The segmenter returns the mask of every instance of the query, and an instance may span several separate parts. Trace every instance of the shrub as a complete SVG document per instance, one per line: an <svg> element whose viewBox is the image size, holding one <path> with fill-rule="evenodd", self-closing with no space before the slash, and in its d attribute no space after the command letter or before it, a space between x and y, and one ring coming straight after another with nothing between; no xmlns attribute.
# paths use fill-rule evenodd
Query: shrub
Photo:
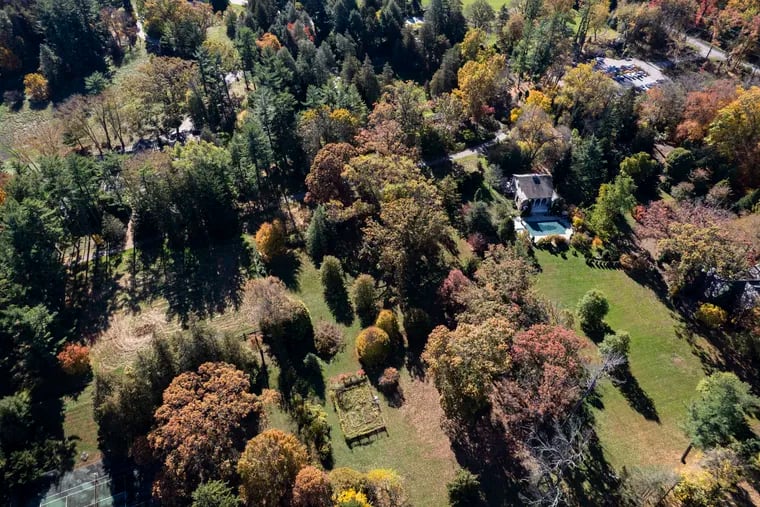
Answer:
<svg viewBox="0 0 760 507"><path fill-rule="evenodd" d="M573 248L585 255L589 253L591 248L592 240L586 233L581 232L577 232L572 235L571 239L570 244Z"/></svg>
<svg viewBox="0 0 760 507"><path fill-rule="evenodd" d="M609 304L604 294L600 290L592 289L585 294L578 303L577 312L582 327L594 330L598 329L602 326L603 320L609 310Z"/></svg>
<svg viewBox="0 0 760 507"><path fill-rule="evenodd" d="M564 236L560 235L551 235L540 238L536 243L536 248L559 252L562 251L566 251L568 248L568 241Z"/></svg>
<svg viewBox="0 0 760 507"><path fill-rule="evenodd" d="M330 436L331 427L327 421L327 416L322 406L308 401L304 401L300 395L293 395L291 402L295 420L299 430L299 434L307 444L316 454L319 459L324 462L330 458L332 451Z"/></svg>
<svg viewBox="0 0 760 507"><path fill-rule="evenodd" d="M353 489L349 489L340 492L334 497L335 507L373 507L369 502L366 495Z"/></svg>
<svg viewBox="0 0 760 507"><path fill-rule="evenodd" d="M464 469L460 469L457 473L452 481L447 484L449 503L451 507L464 507L475 506L481 504L483 499L480 489L479 477Z"/></svg>
<svg viewBox="0 0 760 507"><path fill-rule="evenodd" d="M678 182L684 180L694 168L696 164L696 160L694 156L689 150L679 147L670 152L666 159L666 173L669 179L673 182Z"/></svg>
<svg viewBox="0 0 760 507"><path fill-rule="evenodd" d="M332 470L329 474L329 479L332 486L335 491L343 491L351 489L358 491L365 491L367 486L366 477L361 473L348 467L340 467Z"/></svg>
<svg viewBox="0 0 760 507"><path fill-rule="evenodd" d="M484 201L476 201L466 210L464 219L467 229L471 234L480 233L486 236L492 236L495 232L488 206Z"/></svg>
<svg viewBox="0 0 760 507"><path fill-rule="evenodd" d="M283 224L278 218L271 223L267 222L263 223L258 230L255 236L256 247L262 258L265 262L269 262L273 259L283 254L285 250L286 232Z"/></svg>
<svg viewBox="0 0 760 507"><path fill-rule="evenodd" d="M406 495L401 477L394 471L390 469L373 469L367 472L366 477L368 485L368 497L373 507L399 507L408 505Z"/></svg>
<svg viewBox="0 0 760 507"><path fill-rule="evenodd" d="M281 302L281 306L271 313L262 316L259 325L266 339L275 344L283 344L291 349L308 345L313 341L314 333L309 311L303 302L294 298L286 297Z"/></svg>
<svg viewBox="0 0 760 507"><path fill-rule="evenodd" d="M630 349L630 343L631 339L629 333L620 330L618 333L607 335L599 345L599 352L604 357L609 357L615 355L621 356L627 360Z"/></svg>
<svg viewBox="0 0 760 507"><path fill-rule="evenodd" d="M400 379L400 375L397 369L392 367L390 367L385 369L381 375L378 380L378 386L381 391L387 394L397 391Z"/></svg>
<svg viewBox="0 0 760 507"><path fill-rule="evenodd" d="M728 319L728 315L726 311L720 307L716 305L708 303L703 303L695 313L695 318L705 326L712 329L716 329L724 325Z"/></svg>
<svg viewBox="0 0 760 507"><path fill-rule="evenodd" d="M329 359L339 352L344 347L345 341L345 337L341 328L337 325L333 323L325 321L320 321L316 326L314 332L314 337L315 347L319 356L325 359Z"/></svg>
<svg viewBox="0 0 760 507"><path fill-rule="evenodd" d="M373 277L367 274L361 274L356 279L353 285L352 292L354 308L362 326L368 326L374 321L378 311L377 294L375 287L375 281Z"/></svg>
<svg viewBox="0 0 760 507"><path fill-rule="evenodd" d="M49 96L49 88L47 79L42 74L36 73L30 73L25 76L23 81L25 94L31 102L44 102L48 100Z"/></svg>
<svg viewBox="0 0 760 507"><path fill-rule="evenodd" d="M344 275L340 260L333 256L324 256L320 271L320 276L324 294L327 298L331 293L340 292L345 293Z"/></svg>
<svg viewBox="0 0 760 507"><path fill-rule="evenodd" d="M386 360L390 353L391 349L391 340L387 333L381 329L375 326L370 326L362 331L358 336L356 340L356 350L360 361L367 367L378 367Z"/></svg>
<svg viewBox="0 0 760 507"><path fill-rule="evenodd" d="M293 503L294 507L324 507L330 505L332 494L332 489L327 475L322 471L312 466L306 466L299 471L296 477L293 492Z"/></svg>
<svg viewBox="0 0 760 507"><path fill-rule="evenodd" d="M213 480L199 485L192 494L192 507L238 507L238 500L237 496L227 484L221 481Z"/></svg>
<svg viewBox="0 0 760 507"><path fill-rule="evenodd" d="M674 496L684 507L708 507L720 504L721 495L722 497L720 486L713 476L708 471L696 471L684 475L675 487L673 491Z"/></svg>
<svg viewBox="0 0 760 507"><path fill-rule="evenodd" d="M67 343L57 356L61 368L67 375L77 376L86 374L90 371L89 347L84 345L72 343Z"/></svg>
<svg viewBox="0 0 760 507"><path fill-rule="evenodd" d="M396 346L400 344L402 340L402 338L398 322L395 313L389 309L384 309L380 311L374 325L386 332L391 340L392 345Z"/></svg>

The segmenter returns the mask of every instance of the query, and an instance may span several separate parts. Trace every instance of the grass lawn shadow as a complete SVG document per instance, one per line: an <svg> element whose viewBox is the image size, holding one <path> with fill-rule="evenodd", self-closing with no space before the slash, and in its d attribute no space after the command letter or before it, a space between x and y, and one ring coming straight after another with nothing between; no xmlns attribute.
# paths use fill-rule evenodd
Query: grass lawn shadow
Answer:
<svg viewBox="0 0 760 507"><path fill-rule="evenodd" d="M297 254L291 251L289 251L284 254L272 259L268 266L270 274L279 278L291 291L299 291L299 277L301 270L301 260Z"/></svg>
<svg viewBox="0 0 760 507"><path fill-rule="evenodd" d="M615 374L616 384L621 393L628 402L630 406L648 420L654 421L660 424L660 418L653 399L643 390L635 376L631 372L629 367L626 365L618 370Z"/></svg>

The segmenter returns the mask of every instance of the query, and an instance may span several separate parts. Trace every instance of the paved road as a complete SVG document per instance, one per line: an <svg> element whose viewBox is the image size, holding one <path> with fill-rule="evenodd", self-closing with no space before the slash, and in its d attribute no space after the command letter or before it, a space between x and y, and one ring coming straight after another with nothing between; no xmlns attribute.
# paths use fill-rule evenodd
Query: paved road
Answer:
<svg viewBox="0 0 760 507"><path fill-rule="evenodd" d="M714 59L723 62L728 61L728 56L726 52L721 49L716 47L701 39L683 34L688 45L697 50L702 57ZM760 67L754 65L748 62L743 62L740 64L750 71L760 72Z"/></svg>

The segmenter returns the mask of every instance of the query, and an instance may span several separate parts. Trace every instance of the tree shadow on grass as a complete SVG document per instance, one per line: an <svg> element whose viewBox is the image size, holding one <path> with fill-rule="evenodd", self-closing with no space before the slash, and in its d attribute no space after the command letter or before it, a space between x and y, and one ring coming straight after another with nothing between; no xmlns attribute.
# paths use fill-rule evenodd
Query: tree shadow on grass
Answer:
<svg viewBox="0 0 760 507"><path fill-rule="evenodd" d="M450 439L452 449L459 464L479 476L482 491L485 496L486 504L491 506L516 505L518 501L519 483L526 473L518 462L510 457L512 453L508 447L510 440L503 425L493 421L486 413L471 425L448 420L443 425Z"/></svg>
<svg viewBox="0 0 760 507"><path fill-rule="evenodd" d="M606 335L615 333L614 331L606 322L602 322L598 325L593 326L581 324L581 328L588 338L597 344L601 343Z"/></svg>
<svg viewBox="0 0 760 507"><path fill-rule="evenodd" d="M301 270L301 260L294 252L289 251L273 259L269 262L268 267L270 274L280 279L291 291L296 291L300 288L299 277Z"/></svg>
<svg viewBox="0 0 760 507"><path fill-rule="evenodd" d="M632 375L629 365L626 364L618 369L615 373L616 385L631 407L648 420L654 421L660 424L660 419L653 400L641 387L636 378Z"/></svg>
<svg viewBox="0 0 760 507"><path fill-rule="evenodd" d="M211 246L207 249L185 249L184 251L171 253L165 265L165 281L164 294L169 304L168 314L179 318L183 325L187 325L191 315L201 318L206 318L218 313L223 313L230 305L237 308L242 299L241 289L245 281L245 271L250 261L250 252L240 237L227 244Z"/></svg>
<svg viewBox="0 0 760 507"><path fill-rule="evenodd" d="M331 290L328 294L326 291L323 295L326 303L330 311L335 318L337 322L346 326L350 326L353 322L354 318L354 311L349 298L348 292L344 284L335 290Z"/></svg>
<svg viewBox="0 0 760 507"><path fill-rule="evenodd" d="M602 446L595 432L589 440L586 456L581 466L575 469L570 469L565 476L565 480L577 505L616 506L623 504L620 495L620 479L605 458ZM590 483L591 487L587 487Z"/></svg>

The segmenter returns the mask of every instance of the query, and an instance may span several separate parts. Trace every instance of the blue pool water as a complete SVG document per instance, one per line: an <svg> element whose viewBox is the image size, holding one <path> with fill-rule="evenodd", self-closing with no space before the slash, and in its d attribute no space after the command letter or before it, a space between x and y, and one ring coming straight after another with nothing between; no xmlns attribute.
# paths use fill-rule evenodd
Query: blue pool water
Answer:
<svg viewBox="0 0 760 507"><path fill-rule="evenodd" d="M567 228L565 224L558 219L550 219L538 221L530 221L526 219L522 220L532 237L538 237L565 233Z"/></svg>

